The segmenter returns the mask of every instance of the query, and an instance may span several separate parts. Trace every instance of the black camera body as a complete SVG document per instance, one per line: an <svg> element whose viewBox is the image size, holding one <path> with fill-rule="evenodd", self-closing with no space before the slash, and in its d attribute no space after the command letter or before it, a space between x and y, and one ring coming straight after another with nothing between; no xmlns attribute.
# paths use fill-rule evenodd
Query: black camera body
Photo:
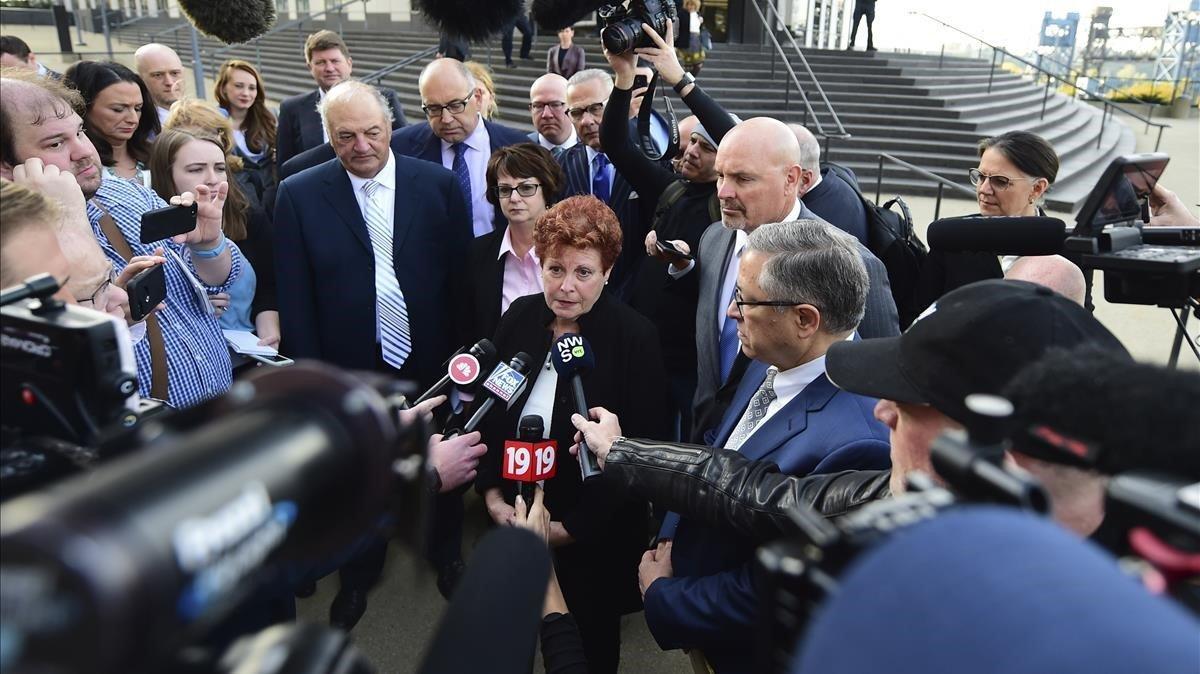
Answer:
<svg viewBox="0 0 1200 674"><path fill-rule="evenodd" d="M655 46L649 36L644 33L641 27L643 23L649 25L660 35L665 37L667 30L667 21L671 20L677 27L678 19L675 3L671 0L629 0L628 8L624 3L606 5L598 9L600 19L603 25L601 37L604 46L611 54L623 54L637 48Z"/></svg>

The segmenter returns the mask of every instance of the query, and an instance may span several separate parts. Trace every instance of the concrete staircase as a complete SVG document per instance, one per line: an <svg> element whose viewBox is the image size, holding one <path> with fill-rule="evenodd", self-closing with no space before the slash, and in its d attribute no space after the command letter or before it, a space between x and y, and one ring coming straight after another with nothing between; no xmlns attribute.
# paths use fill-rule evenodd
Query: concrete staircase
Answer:
<svg viewBox="0 0 1200 674"><path fill-rule="evenodd" d="M989 82L990 63L985 60L904 54L806 50L807 59L851 138L832 140L827 158L853 168L865 192L873 196L881 151L967 186L966 171L977 163L976 142L984 137L1012 129L1030 130L1048 139L1060 154L1061 170L1048 198L1050 208L1069 212L1079 205L1112 157L1134 151L1133 133L1119 120L1110 116L1101 133L1101 111L1084 102L1051 92L1042 111L1045 88L1019 76L998 70ZM772 65L771 51L752 45L717 45L699 78L706 91L741 118L766 115L789 121L805 121L804 107L794 88L785 95L787 75L781 61ZM325 25L320 21L305 25L301 31L288 30L214 57L208 55L225 46L207 38L201 44L208 76L213 77L221 61L235 56L260 65L270 98L277 100L312 89L313 84L302 58L303 36ZM373 23L367 32L358 21L340 24L354 57L355 75L363 76L437 43L437 32L420 25ZM546 49L554 43L553 36L537 37L531 62L518 59L515 68L505 68L497 39L473 47L474 58L493 67L501 121L517 128L532 129L526 107L530 82L543 72ZM425 59L387 76L382 83L397 91L410 120L421 119L416 80ZM884 162L883 196L933 194L935 187L906 169ZM119 39L136 46L175 21L141 21L121 33ZM817 118L828 132L836 129L799 64L793 64L812 102ZM179 50L187 65L190 48L185 31L178 31ZM589 65L605 67L596 49L588 49ZM585 45L593 41L579 32L578 39Z"/></svg>

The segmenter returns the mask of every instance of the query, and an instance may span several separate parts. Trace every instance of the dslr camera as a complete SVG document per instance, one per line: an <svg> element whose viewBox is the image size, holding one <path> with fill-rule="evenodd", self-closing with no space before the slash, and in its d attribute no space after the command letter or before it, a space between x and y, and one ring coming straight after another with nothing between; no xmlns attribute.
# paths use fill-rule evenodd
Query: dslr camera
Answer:
<svg viewBox="0 0 1200 674"><path fill-rule="evenodd" d="M623 54L637 48L655 46L650 38L641 29L643 23L649 25L658 33L665 36L668 18L677 26L678 18L674 2L670 0L628 0L628 5L621 3L605 5L598 9L599 17L603 24L601 35L603 45L611 54Z"/></svg>

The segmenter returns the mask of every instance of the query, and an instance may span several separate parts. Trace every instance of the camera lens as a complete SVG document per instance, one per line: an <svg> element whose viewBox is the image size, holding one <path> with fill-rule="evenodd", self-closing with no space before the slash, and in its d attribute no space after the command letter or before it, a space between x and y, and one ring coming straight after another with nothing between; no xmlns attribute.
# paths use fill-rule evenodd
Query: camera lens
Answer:
<svg viewBox="0 0 1200 674"><path fill-rule="evenodd" d="M605 48L612 54L623 54L634 48L638 36L641 32L641 23L634 18L625 18L608 24L602 31L601 37Z"/></svg>

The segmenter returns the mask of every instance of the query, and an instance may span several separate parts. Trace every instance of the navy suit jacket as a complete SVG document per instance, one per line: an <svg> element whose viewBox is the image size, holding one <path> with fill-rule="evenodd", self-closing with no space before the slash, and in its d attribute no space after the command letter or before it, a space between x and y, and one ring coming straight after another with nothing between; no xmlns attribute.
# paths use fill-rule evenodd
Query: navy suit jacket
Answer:
<svg viewBox="0 0 1200 674"><path fill-rule="evenodd" d="M379 348L376 337L375 259L369 235L345 169L336 158L283 180L278 192L274 225L278 303L287 354L300 358L315 358L349 369L376 370ZM423 384L435 382L443 361L453 352L462 275L455 266L464 260L472 232L458 183L450 171L411 158L396 156L396 193L394 213L393 268L407 305L413 349L404 370Z"/></svg>
<svg viewBox="0 0 1200 674"><path fill-rule="evenodd" d="M673 538L672 560L673 577L656 580L645 593L645 613L648 626L661 648L700 648L718 673L750 671L753 665L754 621L760 603L751 581L754 541L682 518L671 512L665 520L660 538ZM749 459L774 462L784 473L796 476L856 469L880 469L890 467L888 429L873 417L874 399L837 389L823 373L761 426L738 450ZM715 435L715 446L723 446L740 420L750 400L765 378L767 365L754 360L749 367Z"/></svg>
<svg viewBox="0 0 1200 674"><path fill-rule="evenodd" d="M835 226L857 238L864 246L868 245L867 216L862 200L850 185L826 166L821 173L822 179L819 184L804 195L801 200L807 208Z"/></svg>
<svg viewBox="0 0 1200 674"><path fill-rule="evenodd" d="M609 282L609 291L623 300L628 300L638 266L645 257L644 240L649 229L654 203L644 204L628 181L619 172L615 171L607 203L617 216L623 232L622 250L614 266ZM585 143L580 142L557 157L566 177L566 184L559 198L564 199L571 196L592 194L591 173Z"/></svg>
<svg viewBox="0 0 1200 674"><path fill-rule="evenodd" d="M320 115L316 109L321 97L317 89L308 93L290 97L281 102L278 118L276 156L277 166L281 169L288 160L305 151L325 144ZM394 90L379 86L380 92L388 102L393 114L392 129L399 129L407 125L402 104Z"/></svg>

